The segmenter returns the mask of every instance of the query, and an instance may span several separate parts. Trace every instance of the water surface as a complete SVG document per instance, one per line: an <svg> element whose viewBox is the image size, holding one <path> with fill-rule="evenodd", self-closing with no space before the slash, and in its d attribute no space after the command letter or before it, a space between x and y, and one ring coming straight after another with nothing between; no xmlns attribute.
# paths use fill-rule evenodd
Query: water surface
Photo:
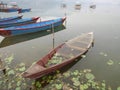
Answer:
<svg viewBox="0 0 120 90"><path fill-rule="evenodd" d="M64 22L64 24L66 28L55 33L55 46L56 46L72 38L81 34L82 33L90 32L94 32L94 38L95 42L94 43L94 47L90 49L85 58L82 59L72 66L69 70L76 70L91 69L95 75L97 80L106 80L107 84L111 86L112 86L113 90L115 90L120 84L120 77L119 79L120 73L120 54L119 56L120 50L119 46L120 44L120 34L119 36L120 30L120 4L119 0L111 1L108 0L104 1L97 1L99 0L92 1L88 0L86 1L82 1L82 2L78 0L81 4L82 5L80 10L75 10L74 7L75 3L76 5L76 1L70 0L64 0L66 1L58 0L36 0L33 2L32 0L28 0L22 1L23 0L18 0L17 2L20 6L21 7L28 7L32 8L32 12L22 14L25 15L22 17L29 17L40 16L42 20L60 17L64 17L64 16L66 12L67 17L66 24ZM53 43L52 34L44 35L43 36L39 35L42 32L38 32L36 36L38 37L32 38L33 34L28 35L24 36L24 39L23 37L19 37L16 39L12 38L13 42L15 39L17 43L11 44L11 45L8 43L12 42L8 39L5 43L0 49L0 53L3 57L0 58L3 60L6 54L14 54L14 60L13 65L22 62L26 63L27 67L29 67L33 62L38 60L48 53L52 48L53 47ZM0 13L0 17L4 17L17 15L17 13ZM90 6L92 2L96 4L96 8L94 9L89 8L89 4ZM68 6L65 8L61 8L61 3L63 2ZM114 61L112 65L108 65L109 60L110 60ZM28 41L26 38L29 36L29 37ZM30 40L30 35L31 35L31 39Z"/></svg>

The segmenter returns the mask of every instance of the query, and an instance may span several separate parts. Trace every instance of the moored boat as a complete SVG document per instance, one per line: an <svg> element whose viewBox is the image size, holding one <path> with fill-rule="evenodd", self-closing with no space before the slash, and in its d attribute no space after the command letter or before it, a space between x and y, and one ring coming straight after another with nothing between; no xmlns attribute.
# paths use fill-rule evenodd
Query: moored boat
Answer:
<svg viewBox="0 0 120 90"><path fill-rule="evenodd" d="M0 19L0 23L5 22L16 20L18 20L22 18L22 14L21 16L15 16L11 17L3 18Z"/></svg>
<svg viewBox="0 0 120 90"><path fill-rule="evenodd" d="M26 8L28 9L20 9L19 8L18 13L23 13L32 11L31 10L31 8Z"/></svg>
<svg viewBox="0 0 120 90"><path fill-rule="evenodd" d="M10 5L8 7L7 3L3 3L1 0L0 5L0 12L17 12L19 8L17 5L18 4Z"/></svg>
<svg viewBox="0 0 120 90"><path fill-rule="evenodd" d="M66 17L64 18L60 18L44 21L39 22L31 24L30 24L19 26L10 27L6 28L0 28L0 35L4 36L5 37L19 35L24 34L31 33L39 31L48 30L46 29L51 29L53 25L55 27L60 25L63 24L64 20L65 22Z"/></svg>
<svg viewBox="0 0 120 90"><path fill-rule="evenodd" d="M27 24L34 23L40 18L38 17L34 17L32 18L28 18L16 20L11 21L7 22L4 22L0 23L0 28L4 28L13 26L18 25L18 26Z"/></svg>
<svg viewBox="0 0 120 90"><path fill-rule="evenodd" d="M27 12L31 10L29 9L24 9L19 7L16 2L11 2L11 5L8 5L8 4L1 1L0 4L0 12L7 12L5 13L14 12L18 12L19 14L19 11L23 12Z"/></svg>
<svg viewBox="0 0 120 90"><path fill-rule="evenodd" d="M91 33L86 33L81 35L66 42L62 44L55 48L51 51L45 56L41 59L35 63L33 64L24 72L22 74L23 77L26 78L36 79L48 74L57 70L71 63L81 56L86 53L93 43L93 32L89 32Z"/></svg>
<svg viewBox="0 0 120 90"><path fill-rule="evenodd" d="M52 30L47 30L49 31L40 31L40 33L38 32L31 33L25 34L20 35L16 36L4 37L0 36L0 48L1 48L12 45L23 42L37 38L39 38L43 36L45 36L51 34L52 34ZM65 30L65 26L63 25L61 25L54 28L54 33L64 30Z"/></svg>

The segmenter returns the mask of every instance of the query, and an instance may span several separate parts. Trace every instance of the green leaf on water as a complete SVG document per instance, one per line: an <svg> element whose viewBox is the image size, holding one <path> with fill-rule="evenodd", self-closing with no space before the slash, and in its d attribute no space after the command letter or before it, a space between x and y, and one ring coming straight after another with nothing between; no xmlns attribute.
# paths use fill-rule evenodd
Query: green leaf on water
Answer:
<svg viewBox="0 0 120 90"><path fill-rule="evenodd" d="M85 58L87 56L85 55L81 55L82 58Z"/></svg>
<svg viewBox="0 0 120 90"><path fill-rule="evenodd" d="M70 75L70 71L66 72L62 74L66 77L69 77Z"/></svg>
<svg viewBox="0 0 120 90"><path fill-rule="evenodd" d="M84 86L82 85L80 85L80 90L84 90Z"/></svg>
<svg viewBox="0 0 120 90"><path fill-rule="evenodd" d="M116 89L119 90L120 90L120 86Z"/></svg>
<svg viewBox="0 0 120 90"><path fill-rule="evenodd" d="M84 90L88 89L88 85L86 84L83 85L84 89Z"/></svg>
<svg viewBox="0 0 120 90"><path fill-rule="evenodd" d="M25 66L25 63L20 63L19 66Z"/></svg>
<svg viewBox="0 0 120 90"><path fill-rule="evenodd" d="M114 64L113 60L110 59L107 63L109 65L113 65Z"/></svg>
<svg viewBox="0 0 120 90"><path fill-rule="evenodd" d="M16 87L16 89L14 90L21 90L21 88L20 87Z"/></svg>
<svg viewBox="0 0 120 90"><path fill-rule="evenodd" d="M105 54L103 55L106 57L109 55Z"/></svg>
<svg viewBox="0 0 120 90"><path fill-rule="evenodd" d="M8 64L10 64L14 58L14 57L13 53L12 55L8 57L5 59Z"/></svg>
<svg viewBox="0 0 120 90"><path fill-rule="evenodd" d="M55 86L57 90L61 90L62 88L62 84L56 84Z"/></svg>
<svg viewBox="0 0 120 90"><path fill-rule="evenodd" d="M86 73L86 75L85 75L88 80L92 80L96 77L91 73Z"/></svg>
<svg viewBox="0 0 120 90"><path fill-rule="evenodd" d="M19 71L25 71L26 68L24 67L26 66L19 68Z"/></svg>
<svg viewBox="0 0 120 90"><path fill-rule="evenodd" d="M102 83L102 86L105 87L107 85L104 83Z"/></svg>
<svg viewBox="0 0 120 90"><path fill-rule="evenodd" d="M73 85L75 86L79 86L80 85L80 81L76 80L78 81L74 81Z"/></svg>
<svg viewBox="0 0 120 90"><path fill-rule="evenodd" d="M21 85L21 81L18 81L17 84L17 86L20 86Z"/></svg>
<svg viewBox="0 0 120 90"><path fill-rule="evenodd" d="M36 85L39 89L41 87L41 83L38 81L37 80Z"/></svg>
<svg viewBox="0 0 120 90"><path fill-rule="evenodd" d="M8 70L8 75L12 75L10 74L14 75L15 74L14 70L10 70L9 72Z"/></svg>
<svg viewBox="0 0 120 90"><path fill-rule="evenodd" d="M78 69L77 71L76 69L73 73L73 75L77 76L79 73Z"/></svg>

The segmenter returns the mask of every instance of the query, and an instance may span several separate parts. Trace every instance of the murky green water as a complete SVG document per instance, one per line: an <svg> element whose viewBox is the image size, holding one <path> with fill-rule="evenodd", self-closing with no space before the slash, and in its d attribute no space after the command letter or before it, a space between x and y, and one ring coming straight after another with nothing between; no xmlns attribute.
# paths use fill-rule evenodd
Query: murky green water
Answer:
<svg viewBox="0 0 120 90"><path fill-rule="evenodd" d="M75 10L74 7L76 1L70 0L66 0L65 2L67 6L65 9L61 8L61 5L62 1L60 0L43 0L45 1L38 0L34 1L30 0L22 1L21 0L17 2L19 3L21 7L30 7L32 8L32 12L27 13L23 13L24 17L29 17L40 16L42 20L51 18L64 17L65 12L67 15L66 25L64 22L65 27L66 28L55 33L55 46L59 45L65 41L70 39L82 33L89 32L94 32L94 38L95 40L94 47L90 49L85 58L82 59L72 66L69 70L76 70L91 69L93 73L96 77L97 78L95 79L100 81L105 80L107 84L111 86L114 90L119 86L120 86L120 77L119 79L120 73L120 47L119 49L120 41L120 11L120 3L118 0L112 1L107 0L105 1L98 1L96 0L96 2L88 0L86 1L80 1L78 0L82 5L80 10ZM7 53L8 54L14 54L14 61L12 64L14 68L14 65L22 62L26 64L28 68L33 62L38 60L48 53L52 48L53 44L52 38L52 34L49 33L51 32L38 32L40 33L29 34L21 36L15 37L6 38L1 41L0 46L1 46L0 50L0 54L2 55L1 59L3 60ZM0 17L4 17L17 15L17 13L0 13ZM89 8L90 3L95 3L97 8L93 9ZM47 35L45 34L43 33L47 33Z"/></svg>

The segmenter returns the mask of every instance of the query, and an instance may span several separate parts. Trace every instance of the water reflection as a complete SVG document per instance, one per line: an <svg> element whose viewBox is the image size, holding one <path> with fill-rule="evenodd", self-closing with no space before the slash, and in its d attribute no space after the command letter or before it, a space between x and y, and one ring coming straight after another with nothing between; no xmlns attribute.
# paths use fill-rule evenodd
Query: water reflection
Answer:
<svg viewBox="0 0 120 90"><path fill-rule="evenodd" d="M37 38L47 35L51 34L52 32L52 30L48 30L46 31L42 31L33 33L27 34L22 35L14 36L7 37L2 40L0 44L0 48L4 47L18 43L26 41ZM64 25L60 25L60 26L54 28L54 32L59 32L57 31L65 30L66 27Z"/></svg>

